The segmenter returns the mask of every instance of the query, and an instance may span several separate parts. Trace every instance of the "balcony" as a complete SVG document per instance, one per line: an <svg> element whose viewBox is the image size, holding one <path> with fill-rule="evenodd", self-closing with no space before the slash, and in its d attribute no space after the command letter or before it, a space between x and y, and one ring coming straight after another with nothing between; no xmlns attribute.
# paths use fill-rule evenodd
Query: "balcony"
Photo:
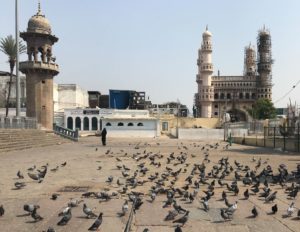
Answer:
<svg viewBox="0 0 300 232"><path fill-rule="evenodd" d="M54 63L46 63L39 61L26 61L24 62L20 62L20 68L19 68L21 72L26 73L27 73L33 70L40 70L50 72L54 75L57 75L59 72L59 65Z"/></svg>

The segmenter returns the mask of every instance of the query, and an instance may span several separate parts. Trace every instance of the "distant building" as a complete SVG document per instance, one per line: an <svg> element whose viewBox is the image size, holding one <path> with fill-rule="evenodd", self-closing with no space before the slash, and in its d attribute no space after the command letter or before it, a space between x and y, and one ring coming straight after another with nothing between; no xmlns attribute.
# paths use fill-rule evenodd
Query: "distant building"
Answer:
<svg viewBox="0 0 300 232"><path fill-rule="evenodd" d="M99 108L108 109L109 107L109 95L100 95L99 100Z"/></svg>
<svg viewBox="0 0 300 232"><path fill-rule="evenodd" d="M179 103L175 102L168 102L170 103L158 104L152 104L147 106L147 107L151 114L169 114L180 117L187 117L189 113L189 111L186 105L183 105Z"/></svg>
<svg viewBox="0 0 300 232"><path fill-rule="evenodd" d="M89 106L90 108L94 108L99 107L100 103L100 99L101 93L98 91L88 91L89 101Z"/></svg>
<svg viewBox="0 0 300 232"><path fill-rule="evenodd" d="M219 72L217 76L212 76L214 68L212 61L212 33L207 30L203 33L203 40L200 48L198 52L198 58L197 62L198 68L198 73L196 77L196 81L198 86L198 91L195 95L195 106L193 112L195 117L214 118L222 118L225 113L229 113L233 121L246 121L250 115L248 114L247 109L251 108L257 99L263 98L272 100L272 68L271 37L270 32L264 28L259 31L257 39L257 53L258 57L256 60L256 53L255 48L251 45L245 47L244 68L244 74L239 76L221 76Z"/></svg>
<svg viewBox="0 0 300 232"><path fill-rule="evenodd" d="M8 93L10 77L10 73L8 72L6 72L0 71L0 108L2 108L6 107L6 101ZM25 107L26 105L26 77L24 76L20 76L20 99L21 107ZM16 77L17 76L13 75L11 87L11 92L10 96L9 107L16 107Z"/></svg>
<svg viewBox="0 0 300 232"><path fill-rule="evenodd" d="M139 92L131 90L109 90L109 108L114 109L145 109L145 92Z"/></svg>
<svg viewBox="0 0 300 232"><path fill-rule="evenodd" d="M88 108L84 109L66 109L64 113L64 127L74 130L77 128L81 133L88 132L95 132L101 130L105 127L107 129L109 137L156 137L160 135L159 120L156 118L150 116L148 110L127 110L105 109L93 109Z"/></svg>
<svg viewBox="0 0 300 232"><path fill-rule="evenodd" d="M62 112L66 109L80 108L84 108L89 107L89 97L87 91L81 88L79 85L75 84L56 84L54 83L53 93L54 109L55 112Z"/></svg>

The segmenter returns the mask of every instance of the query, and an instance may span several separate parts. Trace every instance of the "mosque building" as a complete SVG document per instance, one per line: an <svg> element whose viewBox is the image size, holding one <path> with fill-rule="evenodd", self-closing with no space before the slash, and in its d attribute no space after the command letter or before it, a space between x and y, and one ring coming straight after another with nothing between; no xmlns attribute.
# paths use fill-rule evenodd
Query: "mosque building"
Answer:
<svg viewBox="0 0 300 232"><path fill-rule="evenodd" d="M249 46L245 47L244 66L244 73L240 76L221 76L218 70L217 76L213 76L214 69L212 59L212 53L213 49L212 42L212 34L206 26L206 29L202 36L203 38L201 47L198 51L198 58L197 62L198 68L198 73L196 76L196 80L198 87L198 91L195 95L194 108L194 114L196 117L209 118L223 118L225 113L229 113L231 117L231 121L246 121L251 117L247 110L251 108L257 99L263 98L272 100L272 68L271 37L270 32L265 27L258 32L257 43L257 58L255 47L250 44Z"/></svg>

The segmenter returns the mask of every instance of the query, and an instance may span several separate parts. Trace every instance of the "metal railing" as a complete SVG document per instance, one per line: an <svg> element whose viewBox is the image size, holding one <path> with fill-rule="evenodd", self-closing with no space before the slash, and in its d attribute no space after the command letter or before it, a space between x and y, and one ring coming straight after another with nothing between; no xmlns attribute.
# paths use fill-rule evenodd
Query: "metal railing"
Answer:
<svg viewBox="0 0 300 232"><path fill-rule="evenodd" d="M272 146L274 148L280 148L284 151L288 150L300 152L300 126L299 124L295 127L285 127L281 126L277 127L276 126L272 127L264 127L264 138L263 136L264 142L264 147L268 146L268 147Z"/></svg>
<svg viewBox="0 0 300 232"><path fill-rule="evenodd" d="M15 117L1 117L0 115L0 128L9 129L38 129L38 124L36 118L20 117L19 118Z"/></svg>
<svg viewBox="0 0 300 232"><path fill-rule="evenodd" d="M66 138L70 139L74 141L78 141L79 136L79 132L77 128L75 131L74 131L70 129L59 126L55 124L53 126L54 133Z"/></svg>

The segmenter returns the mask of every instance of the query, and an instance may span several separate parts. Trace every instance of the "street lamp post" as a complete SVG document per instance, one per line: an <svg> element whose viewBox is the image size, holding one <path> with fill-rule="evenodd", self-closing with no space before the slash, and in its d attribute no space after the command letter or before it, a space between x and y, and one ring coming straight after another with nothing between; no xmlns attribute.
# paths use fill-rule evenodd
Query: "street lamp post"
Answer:
<svg viewBox="0 0 300 232"><path fill-rule="evenodd" d="M15 0L15 25L16 49L16 117L20 117L20 86L19 69L19 28L18 11L18 0Z"/></svg>

